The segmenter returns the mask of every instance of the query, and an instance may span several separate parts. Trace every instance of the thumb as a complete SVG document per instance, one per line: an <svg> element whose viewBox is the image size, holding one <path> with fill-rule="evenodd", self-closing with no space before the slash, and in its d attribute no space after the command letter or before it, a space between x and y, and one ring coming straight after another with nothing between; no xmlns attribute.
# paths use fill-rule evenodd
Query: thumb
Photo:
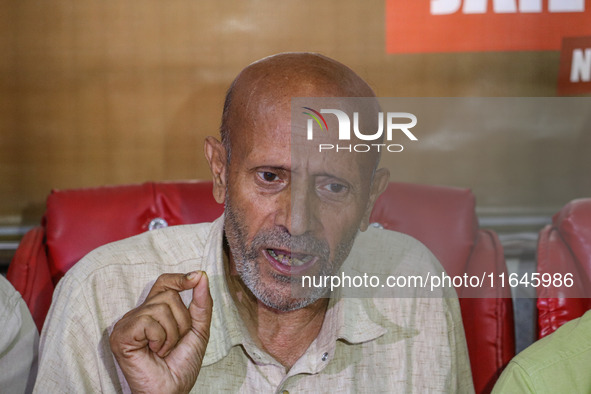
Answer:
<svg viewBox="0 0 591 394"><path fill-rule="evenodd" d="M193 297L189 307L189 311L191 318L192 325L191 327L191 331L202 333L204 335L206 342L208 341L212 314L213 302L209 288L209 280L207 274L201 270L201 277L196 285L193 289Z"/></svg>
<svg viewBox="0 0 591 394"><path fill-rule="evenodd" d="M189 306L189 311L191 319L191 328L179 342L170 354L166 357L166 361L171 370L182 371L191 375L196 379L200 369L209 338L213 303L209 289L209 283L207 275L202 271L197 273L198 278L192 280L198 280L197 284L193 289L193 298Z"/></svg>

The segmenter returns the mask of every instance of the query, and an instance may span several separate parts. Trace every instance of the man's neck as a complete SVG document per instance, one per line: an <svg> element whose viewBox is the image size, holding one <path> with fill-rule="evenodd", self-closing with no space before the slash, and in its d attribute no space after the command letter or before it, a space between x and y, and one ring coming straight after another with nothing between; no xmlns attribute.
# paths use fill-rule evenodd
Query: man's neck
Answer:
<svg viewBox="0 0 591 394"><path fill-rule="evenodd" d="M255 344L272 356L288 370L292 367L318 335L323 323L328 304L328 299L322 298L303 308L288 312L284 312L268 307L256 298L243 282L233 268L233 263L229 257L226 273L228 287L241 318Z"/></svg>

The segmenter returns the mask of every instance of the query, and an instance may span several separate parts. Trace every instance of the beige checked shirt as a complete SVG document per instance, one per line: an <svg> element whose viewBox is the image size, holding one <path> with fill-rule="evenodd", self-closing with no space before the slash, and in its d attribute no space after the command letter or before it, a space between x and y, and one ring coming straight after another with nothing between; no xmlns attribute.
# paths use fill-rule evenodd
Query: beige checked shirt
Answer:
<svg viewBox="0 0 591 394"><path fill-rule="evenodd" d="M420 298L347 298L331 299L321 331L305 353L289 371L254 344L243 325L228 290L224 277L224 259L222 250L223 217L213 223L171 227L146 233L99 248L77 263L59 283L42 335L40 346L40 367L35 389L37 393L125 392L130 390L109 348L109 336L113 326L125 313L141 304L159 274L170 272L183 273L198 269L208 272L214 306L210 338L202 368L192 392L254 392L258 393L303 392L377 392L456 393L473 392L471 373L457 299L444 297ZM388 260L409 262L411 266L439 267L438 262L424 246L410 237L386 230L371 229L358 236L348 260L361 260L360 256L382 257ZM188 306L191 294L188 290L181 295Z"/></svg>
<svg viewBox="0 0 591 394"><path fill-rule="evenodd" d="M39 334L25 301L12 285L4 276L0 275L0 393L8 393L17 394L30 392L33 386L37 369L37 350L39 338Z"/></svg>

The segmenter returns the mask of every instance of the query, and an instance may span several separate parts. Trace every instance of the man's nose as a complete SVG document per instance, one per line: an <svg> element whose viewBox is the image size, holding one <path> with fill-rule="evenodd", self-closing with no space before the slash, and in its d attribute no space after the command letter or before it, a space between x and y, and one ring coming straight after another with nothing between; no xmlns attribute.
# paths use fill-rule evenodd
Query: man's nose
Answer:
<svg viewBox="0 0 591 394"><path fill-rule="evenodd" d="M317 197L313 189L314 188L302 186L295 188L292 186L290 193L285 199L282 204L283 215L285 219L284 225L292 236L296 236L315 231L319 224L317 212Z"/></svg>

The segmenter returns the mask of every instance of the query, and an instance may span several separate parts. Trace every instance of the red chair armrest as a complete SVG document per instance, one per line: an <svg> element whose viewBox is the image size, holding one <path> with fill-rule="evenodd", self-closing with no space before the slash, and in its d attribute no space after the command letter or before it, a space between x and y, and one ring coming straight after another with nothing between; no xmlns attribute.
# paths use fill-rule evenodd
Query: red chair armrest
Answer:
<svg viewBox="0 0 591 394"><path fill-rule="evenodd" d="M26 233L21 242L12 260L7 273L7 278L21 295L26 303L40 332L50 306L54 287L49 269L44 243L45 233L43 227L38 226Z"/></svg>

